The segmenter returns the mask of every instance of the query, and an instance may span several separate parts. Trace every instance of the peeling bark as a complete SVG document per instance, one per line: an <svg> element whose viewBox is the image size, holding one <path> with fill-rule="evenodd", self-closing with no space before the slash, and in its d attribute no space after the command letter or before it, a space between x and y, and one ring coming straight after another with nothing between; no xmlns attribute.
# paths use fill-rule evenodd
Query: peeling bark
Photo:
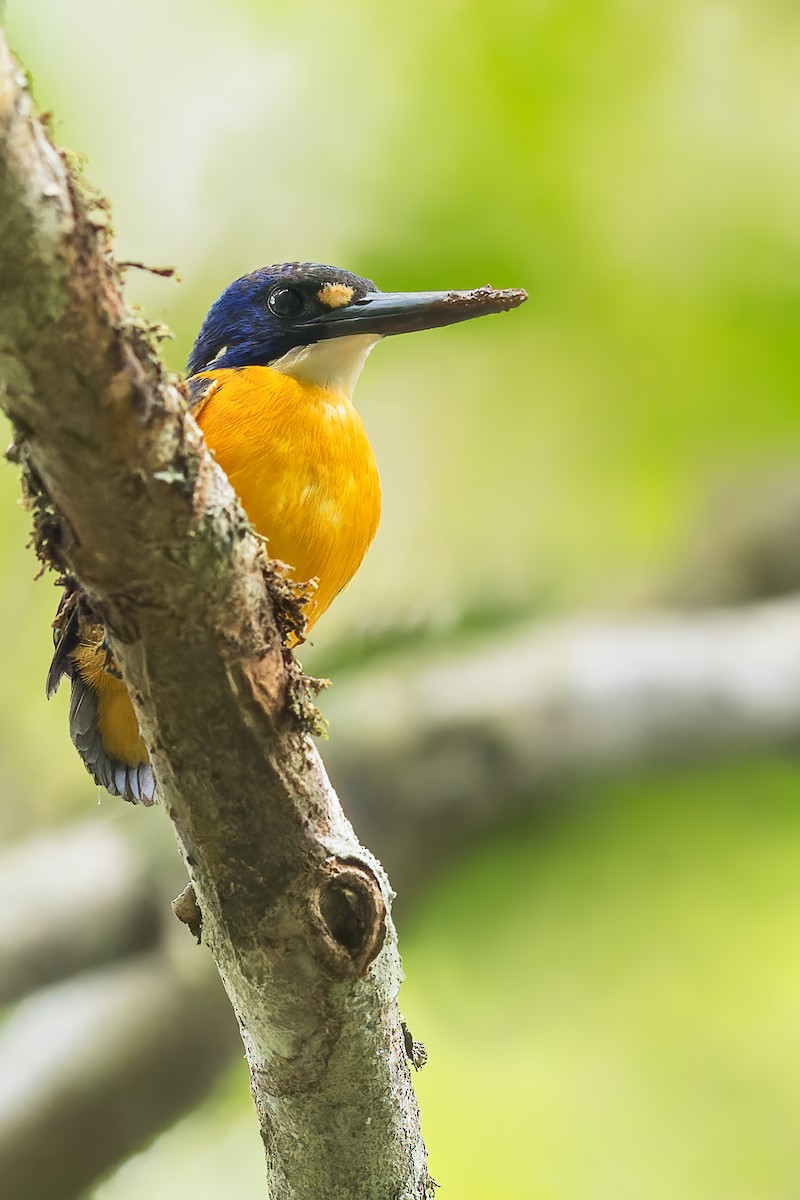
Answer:
<svg viewBox="0 0 800 1200"><path fill-rule="evenodd" d="M431 1190L397 1003L401 969L390 911L392 893L381 865L358 841L333 792L309 732L310 699L299 671L284 662L281 634L297 616L297 600L252 533L226 478L209 455L177 382L166 374L156 353L152 331L126 309L109 246L108 213L50 144L32 109L23 76L0 40L0 401L17 429L15 450L33 507L38 551L47 562L77 579L104 622L153 759L163 803L172 819L202 915L203 941L209 946L239 1021L267 1156L269 1195L280 1198L425 1197Z"/></svg>

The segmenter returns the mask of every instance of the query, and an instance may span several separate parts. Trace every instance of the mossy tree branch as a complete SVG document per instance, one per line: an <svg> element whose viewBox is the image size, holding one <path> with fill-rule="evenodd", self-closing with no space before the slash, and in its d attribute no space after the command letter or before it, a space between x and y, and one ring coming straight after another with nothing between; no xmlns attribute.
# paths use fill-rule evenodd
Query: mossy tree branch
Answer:
<svg viewBox="0 0 800 1200"><path fill-rule="evenodd" d="M162 368L151 334L125 307L109 244L108 214L51 144L33 111L24 77L0 39L0 398L16 429L16 449L34 510L38 551L52 565L77 579L102 617L136 709L202 912L203 931L241 1026L266 1151L270 1198L423 1197L431 1191L396 999L401 973L390 909L391 890L380 865L358 842L334 794L307 728L310 705L298 672L283 660L282 637L287 621L297 620L297 602L249 529L228 482L208 453L178 384Z"/></svg>

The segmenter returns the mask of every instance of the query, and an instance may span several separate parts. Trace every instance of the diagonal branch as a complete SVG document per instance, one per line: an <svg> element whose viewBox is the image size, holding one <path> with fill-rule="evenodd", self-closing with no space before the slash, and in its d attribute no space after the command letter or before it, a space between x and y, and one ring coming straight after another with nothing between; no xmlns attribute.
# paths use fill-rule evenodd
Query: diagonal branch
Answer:
<svg viewBox="0 0 800 1200"><path fill-rule="evenodd" d="M283 661L281 629L297 605L251 532L227 480L210 457L176 383L165 374L146 329L125 308L109 248L107 210L70 171L36 119L20 72L0 39L0 399L17 429L16 450L33 504L39 553L77 579L102 617L134 702L202 912L203 930L240 1023L267 1156L270 1197L426 1196L430 1187L396 999L401 973L390 909L391 890L381 866L359 843L344 816L304 722L305 698L299 676Z"/></svg>

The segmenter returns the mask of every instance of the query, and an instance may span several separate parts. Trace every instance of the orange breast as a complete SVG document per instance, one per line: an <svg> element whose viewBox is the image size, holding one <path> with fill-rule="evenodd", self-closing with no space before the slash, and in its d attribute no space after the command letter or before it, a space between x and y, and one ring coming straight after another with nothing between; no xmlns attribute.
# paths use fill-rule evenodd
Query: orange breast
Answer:
<svg viewBox="0 0 800 1200"><path fill-rule="evenodd" d="M201 401L194 414L217 458L229 478L256 530L268 539L270 555L287 563L298 581L318 579L317 589L306 609L309 629L357 570L377 530L380 514L380 483L376 463L363 424L349 397L262 366L207 372L218 385L205 401Z"/></svg>

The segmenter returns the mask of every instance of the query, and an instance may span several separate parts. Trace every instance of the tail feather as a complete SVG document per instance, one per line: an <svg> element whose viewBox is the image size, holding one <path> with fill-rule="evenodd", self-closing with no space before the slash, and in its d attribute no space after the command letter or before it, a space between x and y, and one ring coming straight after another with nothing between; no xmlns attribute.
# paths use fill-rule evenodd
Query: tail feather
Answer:
<svg viewBox="0 0 800 1200"><path fill-rule="evenodd" d="M105 749L97 722L98 707L96 694L80 676L76 669L70 672L71 680L70 733L74 744L84 764L96 783L104 788L112 795L118 795L131 804L154 805L156 787L152 768L149 762L131 765L123 763L109 755Z"/></svg>
<svg viewBox="0 0 800 1200"><path fill-rule="evenodd" d="M128 765L112 757L104 748L98 722L98 701L96 692L80 675L72 656L80 641L80 595L74 585L68 584L65 588L54 623L54 655L47 675L46 688L48 698L52 697L64 676L69 677L71 685L69 720L70 735L81 759L95 782L113 795L119 795L127 802L152 806L155 801L156 785L151 765L147 763Z"/></svg>

